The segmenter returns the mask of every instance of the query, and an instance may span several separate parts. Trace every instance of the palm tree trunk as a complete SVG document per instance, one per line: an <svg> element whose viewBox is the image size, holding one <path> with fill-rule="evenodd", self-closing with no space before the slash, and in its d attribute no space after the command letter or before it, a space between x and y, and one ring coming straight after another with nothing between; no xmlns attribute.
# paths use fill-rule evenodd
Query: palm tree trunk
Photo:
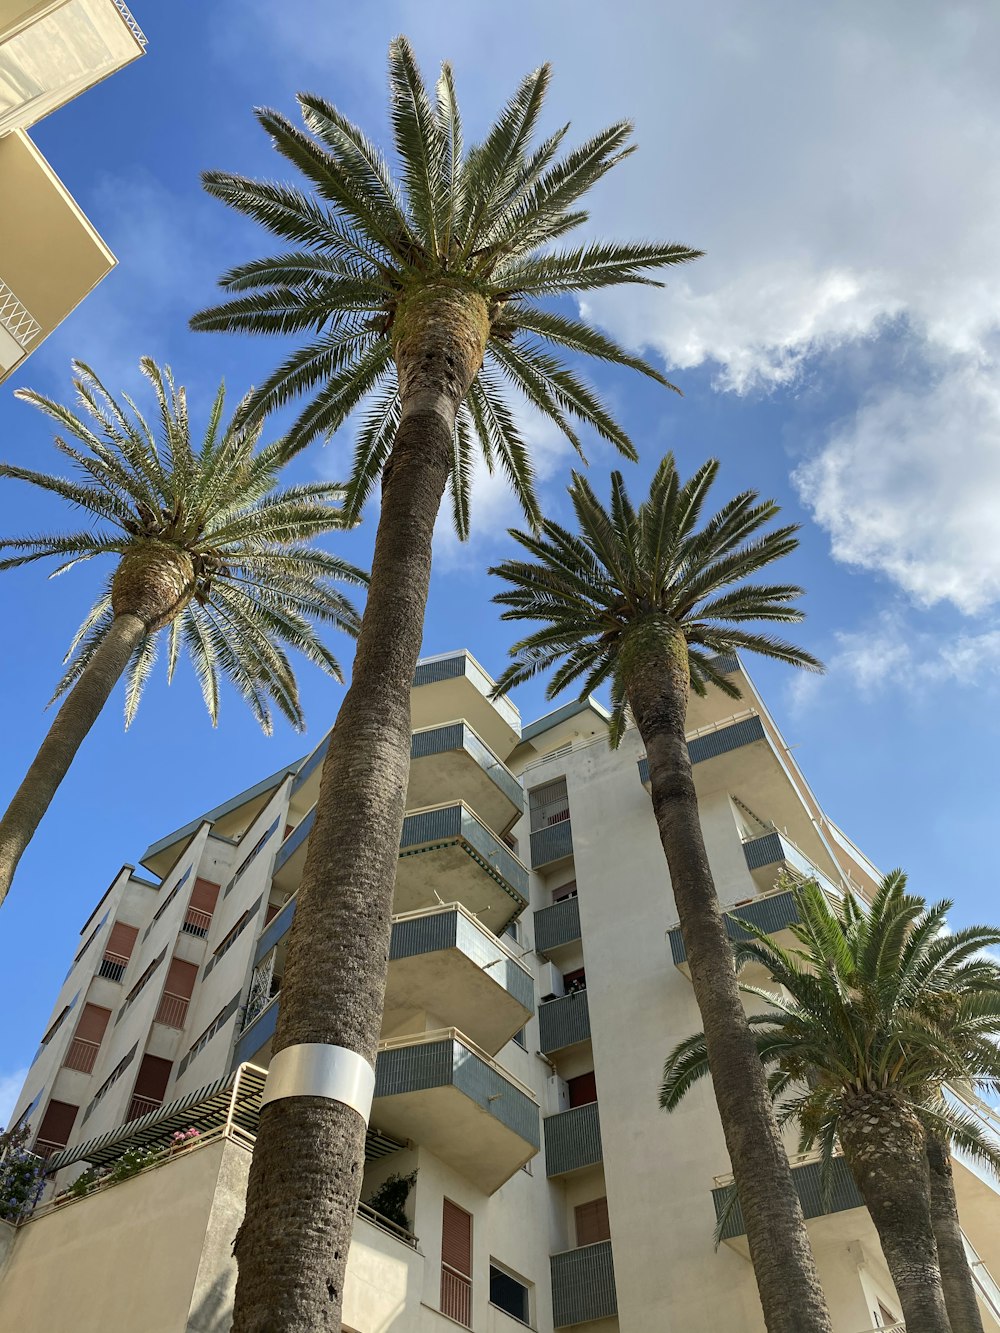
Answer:
<svg viewBox="0 0 1000 1333"><path fill-rule="evenodd" d="M984 1333L973 1277L963 1241L956 1200L950 1151L946 1143L932 1135L928 1135L927 1154L930 1176L930 1199L931 1217L937 1247L941 1281L952 1333Z"/></svg>
<svg viewBox="0 0 1000 1333"><path fill-rule="evenodd" d="M0 904L5 899L19 862L80 747L147 631L143 620L133 614L124 613L115 616L103 641L63 702L38 752L0 822Z"/></svg>
<svg viewBox="0 0 1000 1333"><path fill-rule="evenodd" d="M426 334L397 349L403 405L402 420L385 473L369 591L352 676L328 747L284 972L274 1052L302 1042L348 1047L374 1066L382 1019L395 877L408 781L411 739L410 692L421 643L431 567L433 529L451 467L454 415L481 361L486 325L481 340L455 331L456 311L426 311ZM358 1113L338 1101L292 1096L263 1106L249 1180L246 1213L235 1247L239 1270L232 1333L340 1333L345 1271L363 1173L366 1126Z"/></svg>
<svg viewBox="0 0 1000 1333"><path fill-rule="evenodd" d="M633 641L630 662L622 658L627 697L646 748L654 812L667 862L695 995L702 1018L715 1095L729 1153L768 1333L831 1333L832 1326L786 1154L774 1118L765 1076L741 1000L733 958L705 849L685 732L689 682L686 645L680 635L663 637L662 628L650 626L651 641Z"/></svg>
<svg viewBox="0 0 1000 1333"><path fill-rule="evenodd" d="M890 1091L862 1094L842 1110L837 1127L844 1153L878 1233L886 1263L899 1297L907 1333L953 1333L942 1288L937 1246L931 1217L931 1187L924 1132L912 1110Z"/></svg>

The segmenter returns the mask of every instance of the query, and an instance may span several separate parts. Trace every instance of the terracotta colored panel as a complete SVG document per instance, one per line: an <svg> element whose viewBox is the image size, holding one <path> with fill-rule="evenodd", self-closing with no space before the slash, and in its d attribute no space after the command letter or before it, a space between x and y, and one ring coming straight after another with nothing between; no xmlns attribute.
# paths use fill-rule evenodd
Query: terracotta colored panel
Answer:
<svg viewBox="0 0 1000 1333"><path fill-rule="evenodd" d="M154 1100L162 1100L168 1083L172 1067L171 1061L145 1054L142 1060L136 1081L133 1095Z"/></svg>
<svg viewBox="0 0 1000 1333"><path fill-rule="evenodd" d="M210 913L214 912L221 885L199 878L195 882L190 899L189 906L201 911Z"/></svg>
<svg viewBox="0 0 1000 1333"><path fill-rule="evenodd" d="M98 1043L103 1039L112 1010L88 1003L84 1007L75 1033L75 1037Z"/></svg>
<svg viewBox="0 0 1000 1333"><path fill-rule="evenodd" d="M610 1231L607 1198L602 1197L577 1206L574 1210L577 1246L583 1246L610 1239Z"/></svg>
<svg viewBox="0 0 1000 1333"><path fill-rule="evenodd" d="M118 922L114 922L106 948L106 952L130 958L139 931L137 927Z"/></svg>
<svg viewBox="0 0 1000 1333"><path fill-rule="evenodd" d="M198 971L197 965L178 958L172 958L165 983L165 990L174 995L187 999L191 997Z"/></svg>

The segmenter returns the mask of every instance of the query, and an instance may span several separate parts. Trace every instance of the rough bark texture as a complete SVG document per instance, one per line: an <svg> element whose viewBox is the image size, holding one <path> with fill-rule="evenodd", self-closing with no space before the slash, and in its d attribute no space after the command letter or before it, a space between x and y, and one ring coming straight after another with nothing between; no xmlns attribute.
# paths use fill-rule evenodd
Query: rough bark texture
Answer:
<svg viewBox="0 0 1000 1333"><path fill-rule="evenodd" d="M952 1333L942 1289L937 1247L931 1217L929 1172L923 1128L911 1109L890 1090L858 1094L843 1109L838 1126L843 1152L879 1235L883 1253L901 1305L907 1333Z"/></svg>
<svg viewBox="0 0 1000 1333"><path fill-rule="evenodd" d="M732 953L707 858L685 734L686 708L690 689L686 645L678 632L657 619L633 634L621 660L628 700L646 748L654 812L666 857L695 994L704 1026L710 1071L734 1175L768 1333L831 1333L832 1327L787 1158L772 1112L765 1075L748 1025L737 982Z"/></svg>
<svg viewBox="0 0 1000 1333"><path fill-rule="evenodd" d="M166 626L183 608L193 593L193 564L190 556L175 546L155 541L138 542L124 554L113 579L112 606L115 617L103 642L63 702L33 762L0 821L0 905L5 899L19 862L82 743L144 636Z"/></svg>
<svg viewBox="0 0 1000 1333"><path fill-rule="evenodd" d="M423 300L420 315L398 321L396 352L404 412L385 473L370 585L350 686L340 710L328 750L287 954L274 1052L297 1043L328 1043L353 1049L374 1065L382 1021L393 893L410 761L410 689L420 649L431 565L433 528L450 470L455 413L481 363L488 327L482 302L445 288L438 302ZM232 1333L340 1333L345 1270L364 1165L365 1126L358 1114L340 1103L313 1098L292 1098L268 1104L262 1113L249 1181L246 1216L235 1246L239 1269Z"/></svg>
<svg viewBox="0 0 1000 1333"><path fill-rule="evenodd" d="M984 1333L975 1285L963 1242L955 1192L950 1150L945 1143L933 1136L928 1136L927 1153L930 1175L930 1197L931 1217L937 1248L942 1286L952 1333Z"/></svg>

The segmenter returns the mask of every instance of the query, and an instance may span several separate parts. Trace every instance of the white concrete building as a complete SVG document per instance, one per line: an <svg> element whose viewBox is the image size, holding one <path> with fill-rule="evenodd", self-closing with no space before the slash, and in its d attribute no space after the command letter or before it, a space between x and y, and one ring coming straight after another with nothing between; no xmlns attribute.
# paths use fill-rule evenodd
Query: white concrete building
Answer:
<svg viewBox="0 0 1000 1333"><path fill-rule="evenodd" d="M413 765L399 862L387 1000L365 1177L345 1293L344 1326L359 1333L442 1333L455 1323L486 1333L527 1325L543 1333L585 1326L590 1333L764 1333L738 1213L717 1253L712 1238L729 1162L708 1083L670 1118L656 1106L661 1060L674 1042L700 1027L647 791L641 744L633 731L616 753L607 748L606 712L596 703L566 706L523 728L512 704L489 702L490 678L467 652L422 661L413 684ZM88 921L15 1113L28 1119L62 1190L85 1165L110 1166L139 1144L160 1154L136 1177L46 1203L18 1227L0 1226L0 1329L222 1333L229 1325L235 1270L230 1248L240 1218L263 1077L277 1014L285 952L325 744L299 765L266 779L147 849L141 873L125 865ZM723 902L775 932L788 926L794 904L773 886L780 870L816 876L832 895L849 883L870 892L878 872L819 807L753 686L734 658L724 661L744 693L738 705L718 694L691 703L689 740L712 868ZM832 1212L822 1210L815 1162L793 1164L837 1333L894 1326L900 1312L874 1230L846 1172L838 1177ZM956 1169L964 1227L977 1254L984 1313L999 1296L986 1269L1000 1266L1000 1201L994 1188L962 1165ZM401 1209L388 1202L385 1181L417 1173ZM192 1126L201 1132L185 1149L171 1148L171 1136Z"/></svg>
<svg viewBox="0 0 1000 1333"><path fill-rule="evenodd" d="M26 132L32 125L145 53L146 40L123 0L0 0L0 198L4 200L0 215L0 382L12 373L114 267L116 259Z"/></svg>

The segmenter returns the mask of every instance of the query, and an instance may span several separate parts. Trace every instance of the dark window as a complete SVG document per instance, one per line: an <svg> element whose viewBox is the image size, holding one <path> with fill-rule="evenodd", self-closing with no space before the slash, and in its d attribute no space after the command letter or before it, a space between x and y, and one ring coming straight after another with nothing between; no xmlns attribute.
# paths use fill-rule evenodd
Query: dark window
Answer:
<svg viewBox="0 0 1000 1333"><path fill-rule="evenodd" d="M570 816L565 778L561 778L533 789L529 794L530 830L534 832L568 820Z"/></svg>
<svg viewBox="0 0 1000 1333"><path fill-rule="evenodd" d="M563 974L563 979L565 987L565 991L567 995L586 989L586 977L584 968L579 968Z"/></svg>
<svg viewBox="0 0 1000 1333"><path fill-rule="evenodd" d="M610 1230L608 1214L607 1197L602 1197L574 1207L577 1247L596 1243L610 1239Z"/></svg>
<svg viewBox="0 0 1000 1333"><path fill-rule="evenodd" d="M523 1028L515 1033L512 1040L523 1049L526 1049L525 1029Z"/></svg>
<svg viewBox="0 0 1000 1333"><path fill-rule="evenodd" d="M577 896L577 885L575 879L560 886L552 891L552 902L555 903Z"/></svg>
<svg viewBox="0 0 1000 1333"><path fill-rule="evenodd" d="M595 1073L592 1071L567 1080L567 1086L569 1094L570 1107L573 1108L592 1103L597 1101L596 1080Z"/></svg>
<svg viewBox="0 0 1000 1333"><path fill-rule="evenodd" d="M490 1303L504 1311L525 1324L529 1323L529 1292L525 1284L502 1269L490 1264Z"/></svg>

